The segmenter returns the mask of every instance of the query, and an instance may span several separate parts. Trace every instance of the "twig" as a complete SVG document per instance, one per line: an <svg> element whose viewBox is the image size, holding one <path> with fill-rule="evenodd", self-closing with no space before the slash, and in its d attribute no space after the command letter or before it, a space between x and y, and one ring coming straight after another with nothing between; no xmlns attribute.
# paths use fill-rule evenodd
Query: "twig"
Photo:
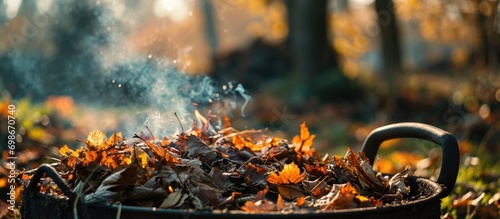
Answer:
<svg viewBox="0 0 500 219"><path fill-rule="evenodd" d="M174 112L174 114L178 121L181 128L182 133L184 133L184 129L179 117L178 116L176 112Z"/></svg>
<svg viewBox="0 0 500 219"><path fill-rule="evenodd" d="M156 140L156 137L155 136L149 128L147 125L146 128L149 132L153 140Z"/></svg>

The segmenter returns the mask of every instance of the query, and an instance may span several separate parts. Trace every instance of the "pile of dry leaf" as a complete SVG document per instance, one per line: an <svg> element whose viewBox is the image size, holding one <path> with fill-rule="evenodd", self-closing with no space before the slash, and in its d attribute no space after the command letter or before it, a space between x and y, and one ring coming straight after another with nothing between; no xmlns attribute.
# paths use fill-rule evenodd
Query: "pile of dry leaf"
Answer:
<svg viewBox="0 0 500 219"><path fill-rule="evenodd" d="M215 132L208 123L199 126L195 124L193 128L180 134L159 139L154 136L137 135L130 139L125 139L119 131L107 138L102 131L92 131L84 141L87 146L73 151L67 145L60 148L61 160L53 164L70 188L87 202L120 202L126 205L178 209L238 210L253 212L347 209L353 208L383 205L389 203L403 203L407 201L410 189L408 181L410 174L406 171L389 178L373 171L366 157L349 149L345 157L335 156L320 156L312 147L315 136L310 134L305 124L300 126L300 135L294 137L291 142L266 135L256 130L237 131L230 127L227 118L225 129ZM39 184L40 191L52 195L63 195L47 176ZM30 181L30 173L23 173L20 177L26 184Z"/></svg>

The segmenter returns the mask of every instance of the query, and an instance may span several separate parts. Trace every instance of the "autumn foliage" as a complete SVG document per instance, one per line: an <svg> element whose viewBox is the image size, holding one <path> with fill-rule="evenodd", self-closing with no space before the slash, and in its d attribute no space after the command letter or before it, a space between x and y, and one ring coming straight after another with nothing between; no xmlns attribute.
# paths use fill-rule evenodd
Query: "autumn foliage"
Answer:
<svg viewBox="0 0 500 219"><path fill-rule="evenodd" d="M316 210L330 210L384 205L407 199L409 189L407 180L410 174L406 172L398 174L398 178L389 179L374 171L362 153L356 153L350 149L344 158L336 155L320 159L313 146L315 135L311 135L305 123L300 125L300 134L294 137L290 143L286 140L268 136L257 130L238 131L228 126L222 130L216 131L208 124L197 126L180 134L169 136L159 139L153 136L137 135L130 139L125 139L119 131L107 137L102 131L93 131L82 141L83 147L74 150L65 145L60 148L60 161L53 164L67 184L87 202L119 202L129 205L163 208L184 209L205 209L238 210L253 212ZM45 178L45 182L40 183L40 191L55 195L62 195L58 188L50 185L50 178ZM31 175L27 172L19 177L22 182L28 183Z"/></svg>

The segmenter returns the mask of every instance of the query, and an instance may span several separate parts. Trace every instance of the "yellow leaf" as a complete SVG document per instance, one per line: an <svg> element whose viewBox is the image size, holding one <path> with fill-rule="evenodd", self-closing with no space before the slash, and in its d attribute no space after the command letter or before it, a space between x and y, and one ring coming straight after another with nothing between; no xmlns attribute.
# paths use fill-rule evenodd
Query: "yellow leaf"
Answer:
<svg viewBox="0 0 500 219"><path fill-rule="evenodd" d="M361 202L368 202L370 199L368 197L360 195L357 195L356 198L357 199Z"/></svg>
<svg viewBox="0 0 500 219"><path fill-rule="evenodd" d="M90 133L85 141L86 144L93 149L98 150L105 150L109 147L103 143L105 143L105 137L106 139L105 133L99 130L95 130L97 131L93 131Z"/></svg>
<svg viewBox="0 0 500 219"><path fill-rule="evenodd" d="M122 134L121 132L115 132L114 134L109 137L106 141L106 145L108 148L115 145L119 144L122 140L123 139Z"/></svg>
<svg viewBox="0 0 500 219"><path fill-rule="evenodd" d="M148 163L149 157L145 151L138 147L135 147L134 150L135 155L134 155L136 160L137 160L141 167L144 168L146 167Z"/></svg>
<svg viewBox="0 0 500 219"><path fill-rule="evenodd" d="M59 152L63 157L67 157L69 154L73 153L73 149L72 151L67 145L62 146L59 150Z"/></svg>

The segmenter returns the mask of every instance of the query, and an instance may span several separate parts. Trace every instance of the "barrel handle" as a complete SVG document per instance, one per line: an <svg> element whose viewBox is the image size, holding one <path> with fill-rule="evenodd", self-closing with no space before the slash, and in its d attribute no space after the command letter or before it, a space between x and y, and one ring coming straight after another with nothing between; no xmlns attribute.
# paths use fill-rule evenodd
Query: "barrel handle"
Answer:
<svg viewBox="0 0 500 219"><path fill-rule="evenodd" d="M37 186L42 176L45 174L53 180L56 184L69 199L72 200L74 199L74 194L64 182L56 170L51 166L47 164L41 164L34 173L27 188L27 189L31 194L35 194L39 192L39 190Z"/></svg>
<svg viewBox="0 0 500 219"><path fill-rule="evenodd" d="M437 182L437 183L445 185L445 189L443 193L443 197L447 197L453 189L455 185L459 166L459 154L458 145L455 137L448 132L433 126L426 124L409 122L405 123L397 123L377 128L370 133L363 144L362 150L373 165L376 154L381 143L387 140L398 138L413 138L424 139L435 143L441 145L443 157L442 159L441 168Z"/></svg>

